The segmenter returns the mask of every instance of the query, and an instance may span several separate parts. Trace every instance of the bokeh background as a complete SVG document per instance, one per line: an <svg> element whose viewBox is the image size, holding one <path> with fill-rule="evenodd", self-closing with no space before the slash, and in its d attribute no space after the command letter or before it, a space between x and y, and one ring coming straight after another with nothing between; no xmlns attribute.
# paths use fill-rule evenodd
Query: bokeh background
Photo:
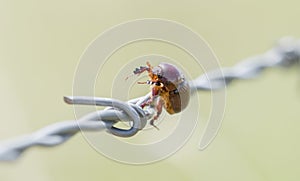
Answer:
<svg viewBox="0 0 300 181"><path fill-rule="evenodd" d="M202 36L210 45L219 59L222 66L232 66L244 58L261 53L272 47L279 38L288 35L300 38L299 9L300 2L295 0L277 1L265 0L261 1L255 0L193 1L189 0L183 1L110 0L104 1L32 1L0 0L0 98L1 102L0 141L28 133L55 122L74 118L73 109L62 101L62 96L72 94L72 81L80 56L88 45L96 36L112 26L130 20L144 18L164 18L184 24ZM153 164L136 166L117 163L103 156L90 147L80 133L65 144L54 148L44 148L36 147L28 151L18 161L10 163L0 163L0 181L28 180L61 181L70 180L74 181L85 180L130 180L134 179L149 180L274 180L299 180L300 156L300 117L299 113L300 99L300 78L299 67L290 69L273 69L265 72L255 80L245 81L238 81L228 87L225 117L221 128L215 140L205 151L199 151L197 147L209 113L210 93L200 92L201 114L198 126L188 143L174 155L162 161ZM115 58L129 59L133 57L154 51L172 56L185 57L168 47L147 42L140 49L132 48L125 49ZM96 91L97 95L107 97L111 96L109 91Z"/></svg>

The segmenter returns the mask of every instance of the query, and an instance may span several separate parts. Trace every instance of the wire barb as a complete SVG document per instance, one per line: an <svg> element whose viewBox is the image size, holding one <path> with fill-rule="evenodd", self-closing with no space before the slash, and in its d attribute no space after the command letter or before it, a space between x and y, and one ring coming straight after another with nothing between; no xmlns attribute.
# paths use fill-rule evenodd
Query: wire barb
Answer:
<svg viewBox="0 0 300 181"><path fill-rule="evenodd" d="M151 93L148 93L147 95L124 102L114 99L90 97L72 97L68 96L64 97L64 101L69 104L74 104L100 106L106 106L106 109L90 113L82 117L76 121L65 121L56 123L48 126L37 131L14 140L10 140L0 143L0 161L10 161L15 160L27 149L34 146L54 146L62 144L68 140L79 131L98 131L105 130L110 134L121 137L131 137L144 128L148 120L151 120L155 113L154 108L149 106L143 110L140 106L150 98ZM279 45L275 47L263 54L246 59L234 66L229 68L224 68L206 73L202 75L189 83L193 93L199 90L206 91L213 91L225 88L228 85L234 80L241 79L248 79L256 77L264 70L271 67L288 67L300 63L300 41L292 38L284 38L279 41ZM122 120L128 121L132 122L132 126L128 129L121 129L114 126L114 124Z"/></svg>

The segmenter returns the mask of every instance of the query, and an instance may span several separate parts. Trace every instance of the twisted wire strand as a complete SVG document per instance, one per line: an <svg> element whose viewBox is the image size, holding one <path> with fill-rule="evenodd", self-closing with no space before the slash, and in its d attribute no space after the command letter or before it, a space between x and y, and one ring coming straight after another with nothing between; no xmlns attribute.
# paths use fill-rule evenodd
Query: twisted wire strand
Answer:
<svg viewBox="0 0 300 181"><path fill-rule="evenodd" d="M50 125L28 135L12 140L8 140L4 142L0 143L0 161L11 161L16 159L27 149L34 146L54 146L62 144L68 140L79 131L98 131L107 130L107 132L117 136L124 137L132 136L145 126L147 120L151 118L155 113L154 109L150 107L146 110L142 110L139 105L150 97L150 93L142 97L131 100L126 103L114 99L87 97L64 97L65 102L71 104L93 105L104 106L113 106L113 109L109 109L97 111L88 114L75 121L74 120L61 122ZM134 124L129 130L122 130L112 126L119 120L133 120Z"/></svg>
<svg viewBox="0 0 300 181"><path fill-rule="evenodd" d="M139 131L143 129L149 119L151 119L155 113L155 109L151 106L143 109L139 106L150 98L150 92L147 95L124 102L115 99L88 97L65 97L64 99L66 103L71 104L92 105L101 106L108 106L106 109L90 113L82 117L76 121L73 120L60 122L50 125L37 131L13 140L8 140L4 142L0 143L0 161L8 161L15 160L27 149L34 146L54 146L62 144L68 140L79 131L100 131L105 130L110 134L122 137L129 137L134 135ZM296 40L292 38L285 38L280 41L278 46L275 47L263 54L246 59L231 68L224 68L212 71L202 75L189 83L193 94L198 90L203 91L213 91L225 88L228 85L234 80L243 79L248 79L256 77L265 69L271 67L289 67L300 62L300 40ZM133 123L130 129L121 129L113 126L114 124L122 120L129 121Z"/></svg>
<svg viewBox="0 0 300 181"><path fill-rule="evenodd" d="M197 78L191 82L191 84L195 90L205 90L212 91L222 89L229 85L233 80L244 79L249 79L254 78L260 74L264 69L272 67L289 67L296 64L299 64L300 50L300 40L296 40L289 37L280 39L279 44L265 53L260 55L251 57L244 60L232 67L219 69L209 72Z"/></svg>

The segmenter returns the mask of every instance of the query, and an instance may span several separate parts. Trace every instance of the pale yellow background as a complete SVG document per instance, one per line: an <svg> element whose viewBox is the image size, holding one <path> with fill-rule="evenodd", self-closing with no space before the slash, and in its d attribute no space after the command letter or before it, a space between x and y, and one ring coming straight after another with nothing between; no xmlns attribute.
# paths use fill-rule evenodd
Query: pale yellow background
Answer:
<svg viewBox="0 0 300 181"><path fill-rule="evenodd" d="M0 0L0 96L1 104L0 115L0 140L24 134L58 121L74 118L72 107L63 103L62 96L71 94L73 77L80 57L86 47L98 34L119 23L139 18L164 18L180 22L189 27L206 39L219 58L222 66L231 66L246 57L263 52L272 46L277 39L288 34L300 38L299 9L300 4L298 0L275 1L267 0L260 0L189 1L150 1L140 0L74 1ZM206 150L201 152L197 148L208 112L209 93L200 93L203 120L186 146L172 157L154 164L139 166L125 165L110 160L94 151L79 134L63 145L53 148L34 148L25 153L17 162L0 164L0 181L16 181L23 180L40 181L123 180L198 180L247 180L251 181L256 180L299 180L300 156L300 122L299 117L300 95L299 91L300 81L299 67L290 70L274 69L266 72L255 80L236 82L228 88L226 113L220 132L212 144ZM132 58L135 53L151 52L151 42L138 52L123 51L122 56L124 60ZM110 96L109 92L98 91L97 95ZM110 72L107 76L114 75ZM158 51L159 47L153 49Z"/></svg>

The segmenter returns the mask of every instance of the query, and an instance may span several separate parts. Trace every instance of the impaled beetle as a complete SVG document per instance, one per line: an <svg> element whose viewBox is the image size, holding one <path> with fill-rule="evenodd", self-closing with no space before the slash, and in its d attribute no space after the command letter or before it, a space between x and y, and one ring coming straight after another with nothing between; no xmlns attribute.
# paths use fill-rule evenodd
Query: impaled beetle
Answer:
<svg viewBox="0 0 300 181"><path fill-rule="evenodd" d="M154 121L157 120L161 113L163 106L169 114L173 114L181 112L182 110L186 108L189 102L190 96L190 87L187 80L185 78L184 74L174 65L167 63L161 63L157 66L153 67L151 65L148 61L146 66L141 66L133 71L134 75L139 75L144 72L147 71L150 79L145 82L137 82L140 84L147 84L151 85L152 95L150 99L142 105L142 107L155 103L156 110L156 114L150 122L150 124L158 129L154 124Z"/></svg>

